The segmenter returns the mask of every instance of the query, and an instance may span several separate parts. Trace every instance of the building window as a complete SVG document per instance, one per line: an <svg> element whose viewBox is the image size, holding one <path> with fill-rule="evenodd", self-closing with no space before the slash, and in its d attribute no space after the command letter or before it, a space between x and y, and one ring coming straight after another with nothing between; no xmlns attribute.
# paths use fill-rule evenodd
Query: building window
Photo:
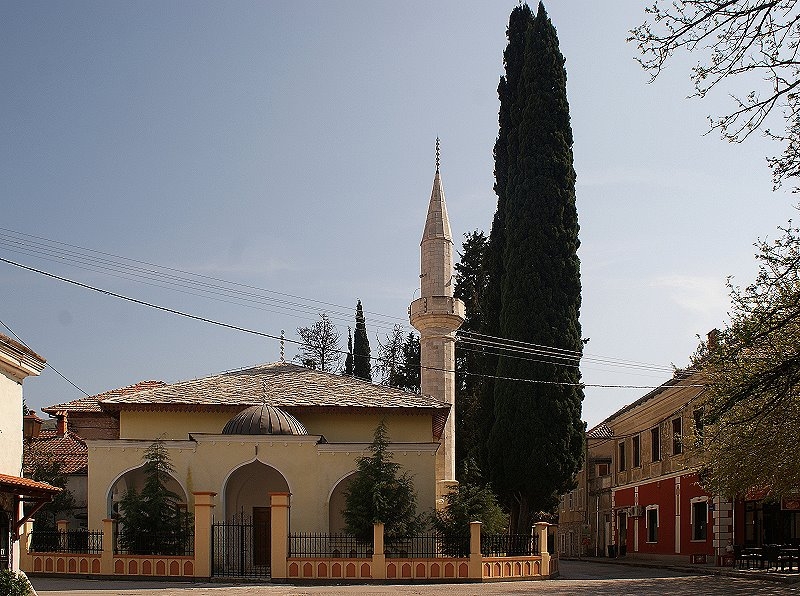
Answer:
<svg viewBox="0 0 800 596"><path fill-rule="evenodd" d="M620 472L625 471L626 469L625 446L625 442L623 441L618 444L618 464L619 464L618 468Z"/></svg>
<svg viewBox="0 0 800 596"><path fill-rule="evenodd" d="M633 462L632 467L636 468L641 466L640 441L640 435L636 434L632 439L632 452Z"/></svg>
<svg viewBox="0 0 800 596"><path fill-rule="evenodd" d="M660 432L660 426L655 428L651 429L651 449L652 461L656 462L661 460Z"/></svg>
<svg viewBox="0 0 800 596"><path fill-rule="evenodd" d="M705 541L707 537L708 513L708 504L706 499L701 501L693 501L691 505L692 536L692 540L701 541Z"/></svg>
<svg viewBox="0 0 800 596"><path fill-rule="evenodd" d="M610 471L609 470L609 465L606 463L601 463L603 464L598 464L597 469L597 475L600 476L605 476L609 475Z"/></svg>
<svg viewBox="0 0 800 596"><path fill-rule="evenodd" d="M682 418L676 418L672 420L673 455L677 455L681 454L683 450L682 439Z"/></svg>
<svg viewBox="0 0 800 596"><path fill-rule="evenodd" d="M703 417L703 409L699 408L693 412L694 428L695 438L695 442L696 446L702 446L703 442L703 430L704 426Z"/></svg>
<svg viewBox="0 0 800 596"><path fill-rule="evenodd" d="M654 543L658 542L658 506L648 506L646 510L647 541L649 543Z"/></svg>
<svg viewBox="0 0 800 596"><path fill-rule="evenodd" d="M574 496L574 491L570 491L568 494L568 509L573 511L574 507L574 499L573 494Z"/></svg>

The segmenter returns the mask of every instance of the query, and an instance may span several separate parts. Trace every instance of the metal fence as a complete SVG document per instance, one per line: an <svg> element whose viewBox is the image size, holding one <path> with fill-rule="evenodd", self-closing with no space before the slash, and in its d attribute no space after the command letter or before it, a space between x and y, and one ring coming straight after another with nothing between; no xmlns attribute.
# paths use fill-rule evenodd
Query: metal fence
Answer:
<svg viewBox="0 0 800 596"><path fill-rule="evenodd" d="M504 534L500 535L481 535L481 552L483 556L497 557L508 556L526 556L539 554L538 536L529 534Z"/></svg>
<svg viewBox="0 0 800 596"><path fill-rule="evenodd" d="M373 546L372 541L364 542L357 539L352 535L341 533L328 534L324 533L295 533L289 535L289 556L307 558L371 558L373 553Z"/></svg>
<svg viewBox="0 0 800 596"><path fill-rule="evenodd" d="M188 528L178 531L142 532L130 532L126 534L124 529L116 535L114 553L124 555L154 555L177 556L194 556L194 531Z"/></svg>
<svg viewBox="0 0 800 596"><path fill-rule="evenodd" d="M226 521L214 523L212 527L212 572L213 576L230 577L255 577L266 578L270 577L270 524L265 521L253 520L252 516L242 515L237 515Z"/></svg>
<svg viewBox="0 0 800 596"><path fill-rule="evenodd" d="M385 544L385 554L387 558L432 558L455 557L461 558L468 557L470 553L470 541L469 536L447 536L436 533L422 534L400 539L386 539Z"/></svg>
<svg viewBox="0 0 800 596"><path fill-rule="evenodd" d="M30 552L49 552L91 554L101 554L103 549L103 531L91 531L84 529L62 531L54 530L36 530L32 532L28 548Z"/></svg>

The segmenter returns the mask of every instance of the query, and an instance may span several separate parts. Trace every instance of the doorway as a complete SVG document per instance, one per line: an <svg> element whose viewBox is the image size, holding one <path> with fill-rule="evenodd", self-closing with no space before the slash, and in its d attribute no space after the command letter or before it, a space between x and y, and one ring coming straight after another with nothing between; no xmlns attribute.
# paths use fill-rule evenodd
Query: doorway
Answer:
<svg viewBox="0 0 800 596"><path fill-rule="evenodd" d="M271 511L270 507L253 507L252 522L253 520L253 564L257 566L269 566L271 553Z"/></svg>
<svg viewBox="0 0 800 596"><path fill-rule="evenodd" d="M627 514L621 511L618 515L618 527L617 525L618 533L619 556L625 556L627 549Z"/></svg>

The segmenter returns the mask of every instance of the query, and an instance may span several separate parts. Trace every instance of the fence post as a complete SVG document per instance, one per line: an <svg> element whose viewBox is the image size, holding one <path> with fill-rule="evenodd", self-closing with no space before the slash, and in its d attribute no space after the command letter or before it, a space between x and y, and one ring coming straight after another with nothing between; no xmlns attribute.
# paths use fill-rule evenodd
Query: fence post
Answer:
<svg viewBox="0 0 800 596"><path fill-rule="evenodd" d="M385 525L381 522L376 522L373 527L373 545L372 568L372 575L373 579L386 579L386 570L384 544L384 533Z"/></svg>
<svg viewBox="0 0 800 596"><path fill-rule="evenodd" d="M469 576L470 579L482 579L483 570L482 565L481 540L481 533L482 523L479 521L474 521L470 523L470 535Z"/></svg>
<svg viewBox="0 0 800 596"><path fill-rule="evenodd" d="M194 502L194 577L211 578L212 566L212 524L215 492L205 491L193 492Z"/></svg>
<svg viewBox="0 0 800 596"><path fill-rule="evenodd" d="M115 546L115 532L116 520L112 519L103 519L103 547L101 557L101 575L114 575L113 559Z"/></svg>
<svg viewBox="0 0 800 596"><path fill-rule="evenodd" d="M270 492L269 496L271 509L270 513L271 531L271 559L270 574L272 579L287 579L287 568L289 521L290 493L286 492Z"/></svg>
<svg viewBox="0 0 800 596"><path fill-rule="evenodd" d="M534 526L539 538L539 549L541 557L541 575L544 577L549 577L550 573L550 556L548 548L548 528L550 524L546 522L536 522Z"/></svg>
<svg viewBox="0 0 800 596"><path fill-rule="evenodd" d="M67 520L59 520L55 523L57 523L57 530L59 533L63 533L68 531L69 529L69 521Z"/></svg>

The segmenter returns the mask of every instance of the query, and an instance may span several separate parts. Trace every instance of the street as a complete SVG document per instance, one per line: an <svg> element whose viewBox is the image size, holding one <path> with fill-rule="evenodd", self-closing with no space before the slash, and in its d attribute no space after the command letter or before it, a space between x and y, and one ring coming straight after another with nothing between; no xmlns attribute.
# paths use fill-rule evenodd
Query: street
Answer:
<svg viewBox="0 0 800 596"><path fill-rule="evenodd" d="M400 594L412 596L465 595L473 596L511 594L596 595L707 595L744 596L753 594L800 595L800 583L785 584L756 579L706 575L693 575L674 571L586 561L561 561L561 578L547 581L505 582L478 584L402 584L380 585L290 585L211 583L193 584L170 582L140 581L116 581L46 578L34 578L32 582L40 596L149 596L157 594L161 596L254 596L258 595L289 596L323 595L335 596Z"/></svg>

